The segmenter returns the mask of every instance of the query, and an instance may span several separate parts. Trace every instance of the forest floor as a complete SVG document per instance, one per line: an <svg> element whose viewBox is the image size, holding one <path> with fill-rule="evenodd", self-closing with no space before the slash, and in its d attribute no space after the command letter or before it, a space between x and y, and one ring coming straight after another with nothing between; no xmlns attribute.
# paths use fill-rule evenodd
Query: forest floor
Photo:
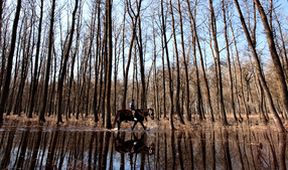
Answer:
<svg viewBox="0 0 288 170"><path fill-rule="evenodd" d="M74 116L66 120L63 116L64 123L57 125L56 116L46 117L46 122L42 124L39 123L37 115L32 118L27 118L26 116L10 115L4 117L4 123L0 127L42 127L50 129L58 127L70 129L87 130L108 131L111 129L106 129L103 124L101 120L97 123L94 122L94 116L81 117L77 120ZM267 130L278 131L272 118L267 125L266 123L260 121L258 115L250 115L249 121L245 118L241 123L235 121L232 116L228 118L229 126L223 126L221 119L217 119L214 123L209 119L201 121L197 118L193 118L190 122L186 120L184 125L181 123L177 116L175 116L174 121L174 125L177 131L191 131L204 129L209 130L221 128L224 128L228 130L235 130L239 128L245 128L258 131L258 130L263 131ZM156 119L152 120L148 117L148 121L144 121L144 125L150 130L155 131L165 131L170 130L170 126L168 118L160 118L160 120ZM130 130L134 122L122 122L121 127L122 130ZM134 130L143 130L139 122ZM288 121L284 125L288 130ZM112 125L113 126L114 116L112 117ZM112 126L112 130L117 130L113 127Z"/></svg>

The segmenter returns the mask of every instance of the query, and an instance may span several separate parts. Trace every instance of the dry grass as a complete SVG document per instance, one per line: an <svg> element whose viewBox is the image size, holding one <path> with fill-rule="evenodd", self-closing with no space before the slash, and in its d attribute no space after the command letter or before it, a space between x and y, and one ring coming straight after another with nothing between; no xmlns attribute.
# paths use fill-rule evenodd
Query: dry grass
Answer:
<svg viewBox="0 0 288 170"><path fill-rule="evenodd" d="M252 130L265 130L270 129L277 131L277 129L272 120L267 124L262 123L264 122L259 121L258 115L251 115L249 121L244 119L242 123L236 122L234 121L233 117L229 116L228 117L229 126L224 126L219 119L213 123L209 120L201 121L197 118L193 118L191 122L187 121L183 124L181 124L179 119L176 115L174 118L174 125L177 130L186 131L190 131L202 129L214 129L221 128L232 129L230 130L236 129L240 127L245 128ZM25 116L10 115L4 117L4 123L1 127L7 127L11 126L16 127L45 127L50 128L57 127L56 116L46 117L46 123L39 123L37 115L30 119ZM77 120L73 115L71 118L67 119L63 116L64 123L61 123L60 126L64 128L77 128L86 129L91 128L101 130L106 130L103 123L101 119L96 123L94 122L94 118L92 115L87 117L81 117ZM162 131L170 130L170 123L168 119L161 119L160 121L156 120L151 120L149 117L147 122L144 122L145 126L151 130ZM133 123L134 122L122 122L121 128L126 129L130 129ZM139 122L136 127L136 131L137 130L143 129ZM114 121L114 117L112 117L112 126ZM285 126L288 128L288 124L286 122Z"/></svg>

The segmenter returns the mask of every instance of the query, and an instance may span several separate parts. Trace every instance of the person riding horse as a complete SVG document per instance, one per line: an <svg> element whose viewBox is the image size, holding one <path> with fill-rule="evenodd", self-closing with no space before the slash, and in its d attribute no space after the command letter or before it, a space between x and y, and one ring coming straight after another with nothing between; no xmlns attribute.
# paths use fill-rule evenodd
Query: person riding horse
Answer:
<svg viewBox="0 0 288 170"><path fill-rule="evenodd" d="M123 121L134 121L134 123L132 127L132 131L138 122L142 125L142 126L145 130L146 128L143 123L144 119L147 121L147 116L150 116L153 121L154 119L154 110L151 108L148 109L135 109L135 113L133 114L131 110L127 109L118 110L115 116L114 123L113 122L113 127L115 127L117 121L118 127L118 131L120 128L122 120Z"/></svg>

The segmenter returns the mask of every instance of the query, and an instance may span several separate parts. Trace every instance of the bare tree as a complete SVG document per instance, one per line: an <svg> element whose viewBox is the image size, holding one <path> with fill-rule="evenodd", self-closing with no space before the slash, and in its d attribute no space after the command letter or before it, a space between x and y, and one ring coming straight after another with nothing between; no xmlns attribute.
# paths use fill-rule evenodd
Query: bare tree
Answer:
<svg viewBox="0 0 288 170"><path fill-rule="evenodd" d="M75 6L72 15L72 23L69 38L68 43L64 50L63 58L63 62L60 71L60 73L58 81L58 102L57 119L57 123L61 123L63 122L62 117L62 107L63 109L62 102L62 97L64 80L66 73L67 67L67 63L69 58L70 52L70 50L72 46L74 33L75 31L75 27L76 15L78 7L79 0L76 0L75 2Z"/></svg>
<svg viewBox="0 0 288 170"><path fill-rule="evenodd" d="M23 111L22 104L24 89L25 85L29 67L29 57L32 56L31 53L31 49L32 47L32 50L34 45L31 47L31 43L32 37L33 28L31 25L33 22L34 17L32 13L32 15L29 20L28 17L23 20L24 24L24 34L22 38L21 44L22 50L22 59L20 77L20 81L17 94L16 96L14 110L14 114L18 114L20 116L22 109ZM27 12L26 15L28 15ZM30 30L29 28L30 26Z"/></svg>
<svg viewBox="0 0 288 170"><path fill-rule="evenodd" d="M111 102L110 104L111 99L112 73L112 61L113 57L112 50L113 45L112 44L112 21L112 1L110 0L106 0L106 26L105 33L107 36L107 43L106 41L107 48L106 52L107 66L106 72L107 76L106 75L107 86L106 90L107 90L106 100L106 104L105 127L109 129L112 127L111 122Z"/></svg>
<svg viewBox="0 0 288 170"><path fill-rule="evenodd" d="M236 65L236 69L238 73L236 76L236 79L240 81L240 89L237 93L238 99L239 97L239 102L240 102L244 105L244 112L247 116L248 119L248 107L245 99L244 92L243 74L241 65L240 61L239 52L236 39L235 32L231 20L229 24L231 30L232 36L235 52ZM239 112L239 118L242 119L241 114L241 107L238 112ZM239 103L239 108L241 104Z"/></svg>
<svg viewBox="0 0 288 170"><path fill-rule="evenodd" d="M190 1L186 0L188 7L188 12L190 20L189 19L191 31L194 35L195 39L196 39L197 47L200 57L201 68L205 85L205 88L207 92L208 106L210 111L212 123L213 122L215 121L213 108L212 105L210 91L209 85L204 63L204 57L202 51L202 49L199 38L198 33L195 16L194 18L191 8L191 6ZM196 1L196 4L198 4L198 1ZM195 9L196 11L196 8Z"/></svg>
<svg viewBox="0 0 288 170"><path fill-rule="evenodd" d="M218 80L217 84L219 91L218 95L219 99L219 109L221 113L222 117L223 124L226 125L228 124L224 103L223 93L222 76L221 68L220 53L218 45L217 37L217 33L216 18L214 11L213 2L212 0L209 0L210 13L211 25L211 29L214 46L214 51L216 63L217 70L217 74Z"/></svg>
<svg viewBox="0 0 288 170"><path fill-rule="evenodd" d="M243 29L249 46L252 52L254 60L257 73L265 91L267 98L267 100L270 110L273 115L273 117L277 126L279 130L284 131L286 131L285 127L284 127L282 122L275 108L273 101L272 96L263 73L257 52L255 46L253 46L253 44L251 36L249 32L245 21L239 4L238 0L234 0L234 3L238 12Z"/></svg>
<svg viewBox="0 0 288 170"><path fill-rule="evenodd" d="M190 96L189 81L188 64L187 57L185 52L186 48L185 50L184 34L183 21L183 16L181 7L181 3L180 0L178 0L178 8L180 24L180 29L181 35L180 33L181 38L181 42L182 52L184 63L185 77L186 83L185 81L186 89L186 98L185 103L186 103L185 107L187 115L188 120L191 121L190 105Z"/></svg>
<svg viewBox="0 0 288 170"><path fill-rule="evenodd" d="M272 27L272 25L269 25L269 22L263 7L259 0L254 0L254 2L256 5L259 13L261 17L264 28L266 34L266 38L269 46L270 56L271 54L272 59L275 69L276 74L280 84L280 88L281 92L280 93L284 107L285 113L287 116L288 112L288 91L284 72L282 67L281 64L280 58L278 53L276 47L274 40L274 35Z"/></svg>
<svg viewBox="0 0 288 170"><path fill-rule="evenodd" d="M11 80L11 73L13 65L13 61L16 43L17 33L18 24L20 15L21 7L21 0L17 0L17 4L14 21L13 22L12 32L11 41L7 64L5 76L5 82L3 87L2 92L0 103L0 123L4 122L3 121L3 115L5 111L5 108L7 100L9 93L9 88Z"/></svg>
<svg viewBox="0 0 288 170"><path fill-rule="evenodd" d="M144 53L142 37L142 32L141 17L139 18L138 27L138 36L136 36L137 44L139 53L140 65L141 84L141 108L147 108L147 100L146 87L145 74L145 70Z"/></svg>
<svg viewBox="0 0 288 170"><path fill-rule="evenodd" d="M224 0L222 0L222 11L224 27L224 33L226 49L226 54L228 67L229 77L229 83L230 87L229 91L230 91L231 105L232 111L235 121L239 120L238 119L236 113L235 107L234 92L234 88L232 74L231 62L230 55L230 50L229 46L230 46L229 42L227 20L227 11L229 7L227 7L228 5L226 1L226 4ZM228 19L229 21L229 18Z"/></svg>
<svg viewBox="0 0 288 170"><path fill-rule="evenodd" d="M44 2L45 1L41 0L40 9L40 15L38 29L38 35L37 40L36 51L34 65L34 70L33 79L31 83L31 90L32 88L30 95L30 103L28 111L28 114L27 114L29 118L32 118L32 114L34 107L35 103L35 99L38 86L38 72L39 66L40 48L41 42L42 28L43 12Z"/></svg>
<svg viewBox="0 0 288 170"><path fill-rule="evenodd" d="M164 44L166 60L167 60L168 73L169 79L169 88L170 106L170 112L169 116L170 126L171 129L175 129L173 119L174 106L173 97L173 85L171 69L170 64L169 53L168 46L168 42L166 32L166 22L164 16L165 18L164 11L164 4L163 0L161 0L161 13L162 29L162 33Z"/></svg>
<svg viewBox="0 0 288 170"><path fill-rule="evenodd" d="M176 106L176 111L179 116L181 123L185 124L183 117L182 112L181 114L180 103L180 65L179 56L177 40L176 35L175 21L173 9L174 8L171 0L170 1L170 11L172 18L172 28L174 44L174 48L176 57L176 90L175 102L176 101L175 108Z"/></svg>
<svg viewBox="0 0 288 170"><path fill-rule="evenodd" d="M50 67L52 58L52 54L54 38L54 30L55 16L56 0L53 0L52 3L52 7L50 17L51 15L50 21L49 36L48 53L46 67L45 74L45 78L43 96L43 102L40 110L39 117L39 121L41 122L45 122L45 115L47 102L48 96L48 88L50 76Z"/></svg>
<svg viewBox="0 0 288 170"><path fill-rule="evenodd" d="M140 12L142 1L136 2L136 11L133 10L132 4L130 0L129 1L128 3L126 0L127 10L129 15L132 22L131 24L132 33L130 41L128 56L128 58L125 71L124 80L124 88L122 104L122 109L126 108L127 93L128 87L128 78L130 66L132 55L132 51L134 46L134 42L136 38L137 34L137 23L139 22Z"/></svg>
<svg viewBox="0 0 288 170"><path fill-rule="evenodd" d="M98 117L98 110L99 105L97 105L98 87L98 81L100 66L99 67L100 53L100 46L101 42L99 41L100 37L101 28L101 24L100 20L101 16L101 0L97 0L96 4L97 14L97 21L96 44L97 49L96 47L95 57L96 55L95 62L95 77L94 88L93 101L93 105L94 121L97 122L98 122L99 118Z"/></svg>

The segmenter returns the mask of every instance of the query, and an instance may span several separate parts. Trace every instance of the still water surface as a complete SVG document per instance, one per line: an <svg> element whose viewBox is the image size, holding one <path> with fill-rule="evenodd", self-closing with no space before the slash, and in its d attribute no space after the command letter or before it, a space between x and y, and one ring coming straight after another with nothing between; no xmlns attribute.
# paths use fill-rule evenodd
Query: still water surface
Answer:
<svg viewBox="0 0 288 170"><path fill-rule="evenodd" d="M286 146L287 140L286 134L277 133L268 131L253 131L241 128L236 128L228 130L224 128L197 130L186 132L156 131L158 130L142 131L133 131L128 130L118 131L105 131L94 128L58 127L53 128L31 127L0 127L0 169L118 169L169 169L173 170L178 169L251 169L286 169L288 162L286 159L288 155Z"/></svg>

